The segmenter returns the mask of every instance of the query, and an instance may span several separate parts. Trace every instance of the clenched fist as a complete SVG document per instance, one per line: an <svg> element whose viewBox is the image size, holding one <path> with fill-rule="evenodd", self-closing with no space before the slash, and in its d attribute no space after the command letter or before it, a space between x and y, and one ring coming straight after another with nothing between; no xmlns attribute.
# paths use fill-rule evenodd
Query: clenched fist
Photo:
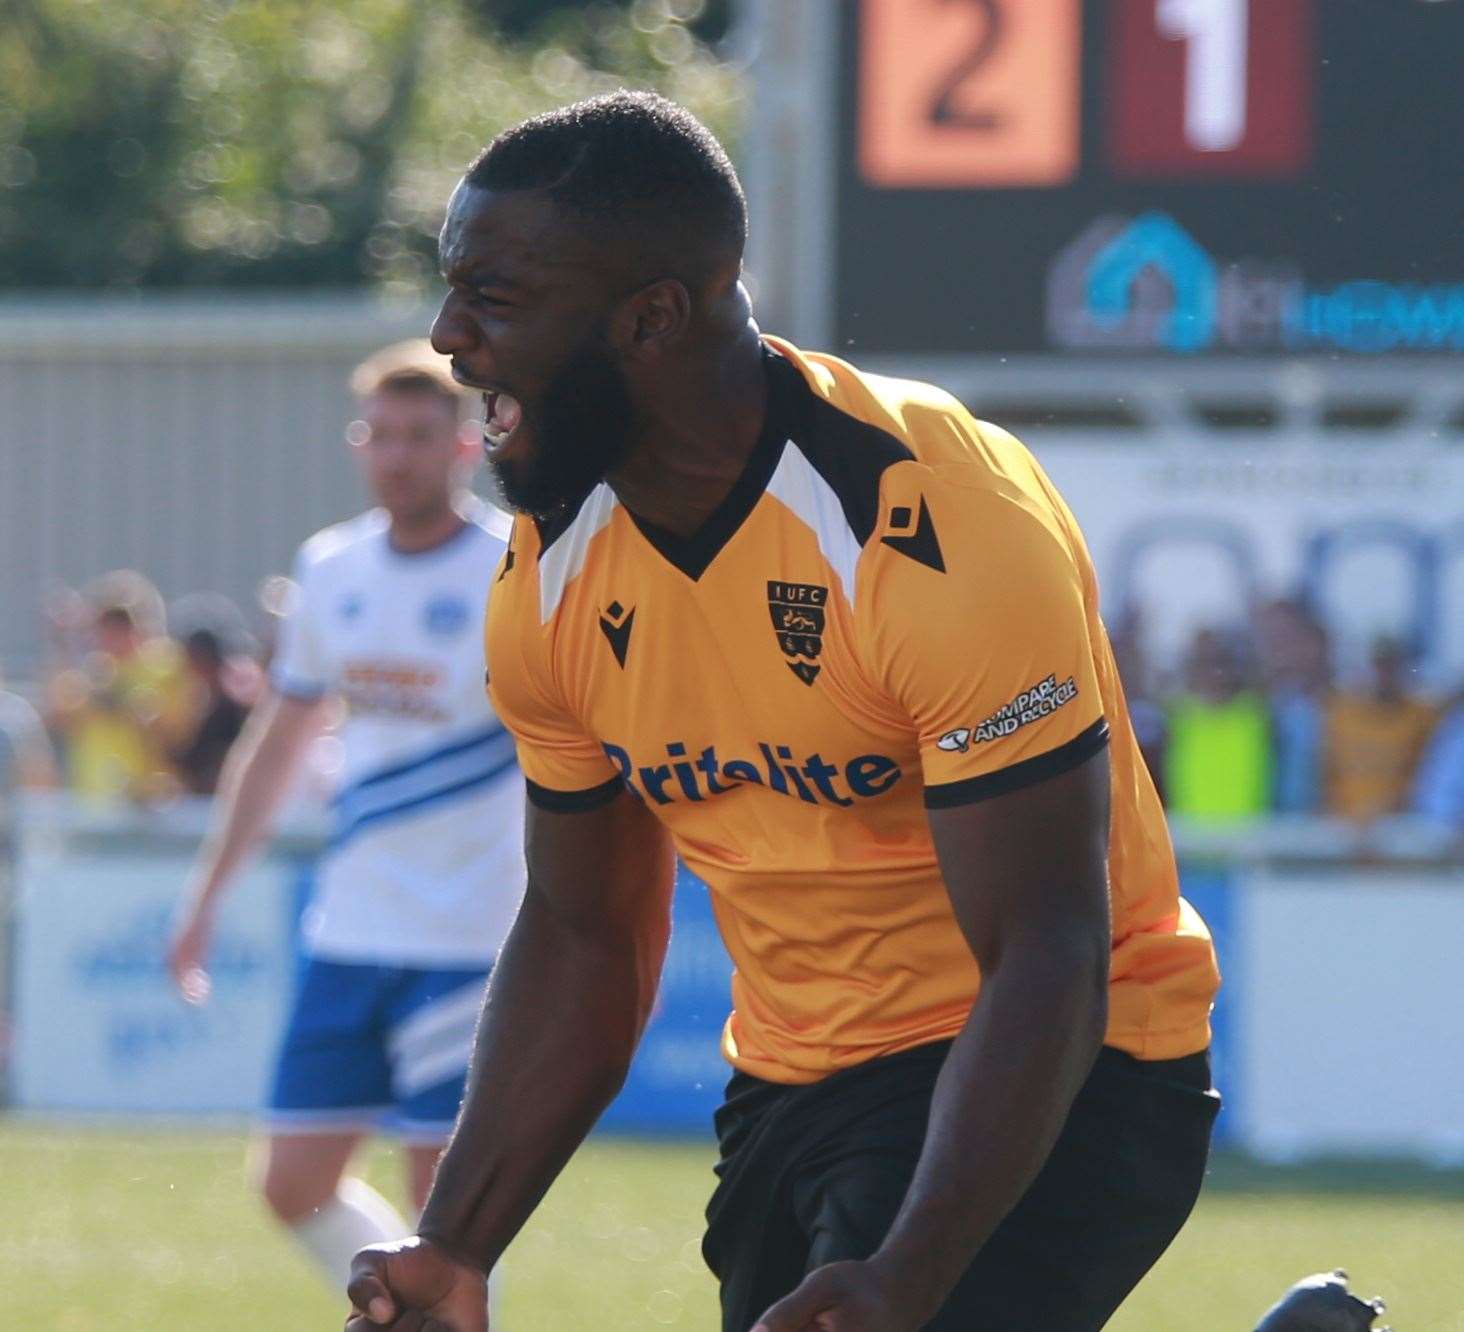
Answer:
<svg viewBox="0 0 1464 1332"><path fill-rule="evenodd" d="M353 1309L345 1325L346 1332L376 1332L385 1328L397 1332L488 1332L487 1285L485 1273L451 1256L427 1239L412 1237L402 1241L373 1245L358 1252L353 1261L347 1291Z"/></svg>

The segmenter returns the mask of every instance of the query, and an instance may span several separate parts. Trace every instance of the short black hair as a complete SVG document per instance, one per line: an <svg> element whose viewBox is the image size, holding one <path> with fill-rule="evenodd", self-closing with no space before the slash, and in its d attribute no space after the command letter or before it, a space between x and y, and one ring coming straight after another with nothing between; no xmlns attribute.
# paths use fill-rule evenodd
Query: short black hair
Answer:
<svg viewBox="0 0 1464 1332"><path fill-rule="evenodd" d="M714 249L740 261L747 234L746 201L734 168L718 139L684 107L654 93L621 89L532 117L498 135L470 166L464 179L469 186L499 190L542 190L559 207L585 219L615 227L625 235L663 250L670 232L676 232L675 251Z"/></svg>

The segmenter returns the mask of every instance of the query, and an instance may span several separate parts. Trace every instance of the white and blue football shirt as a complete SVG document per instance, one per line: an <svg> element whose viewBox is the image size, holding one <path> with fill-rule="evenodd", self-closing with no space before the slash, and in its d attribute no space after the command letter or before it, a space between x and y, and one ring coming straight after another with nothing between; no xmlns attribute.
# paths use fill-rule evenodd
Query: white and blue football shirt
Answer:
<svg viewBox="0 0 1464 1332"><path fill-rule="evenodd" d="M338 694L346 708L332 838L317 868L315 891L303 923L305 950L324 959L430 967L491 963L518 908L524 885L522 784L512 741L492 710L485 693L482 617L491 578L505 547L510 521L497 511L475 502L462 529L442 545L421 553L401 553L390 545L386 512L377 509L318 533L302 546L294 571L296 593L286 615L270 677L278 693L299 699Z"/></svg>

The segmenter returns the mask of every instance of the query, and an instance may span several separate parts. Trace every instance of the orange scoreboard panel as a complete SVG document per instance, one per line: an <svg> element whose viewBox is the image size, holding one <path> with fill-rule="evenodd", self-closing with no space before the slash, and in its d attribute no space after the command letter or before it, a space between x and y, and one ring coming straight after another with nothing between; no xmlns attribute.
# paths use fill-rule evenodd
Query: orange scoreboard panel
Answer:
<svg viewBox="0 0 1464 1332"><path fill-rule="evenodd" d="M1079 160L1081 0L957 3L950 0L866 0L861 14L860 161L865 179L879 186L947 188L1060 184L1075 175Z"/></svg>
<svg viewBox="0 0 1464 1332"><path fill-rule="evenodd" d="M1464 0L833 0L838 28L832 327L842 346L883 353L1062 351L1305 353L1464 352L1464 99L1458 91Z"/></svg>

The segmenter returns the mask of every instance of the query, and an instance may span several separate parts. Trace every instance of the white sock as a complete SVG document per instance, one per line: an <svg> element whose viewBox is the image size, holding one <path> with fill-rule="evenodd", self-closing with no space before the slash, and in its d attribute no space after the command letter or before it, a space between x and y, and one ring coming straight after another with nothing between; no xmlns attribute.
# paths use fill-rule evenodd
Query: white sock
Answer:
<svg viewBox="0 0 1464 1332"><path fill-rule="evenodd" d="M342 1180L334 1197L312 1215L292 1227L294 1237L311 1255L337 1289L343 1289L348 1279L351 1260L359 1249L370 1244L405 1238L410 1229L399 1213L383 1196L362 1180L347 1178Z"/></svg>

